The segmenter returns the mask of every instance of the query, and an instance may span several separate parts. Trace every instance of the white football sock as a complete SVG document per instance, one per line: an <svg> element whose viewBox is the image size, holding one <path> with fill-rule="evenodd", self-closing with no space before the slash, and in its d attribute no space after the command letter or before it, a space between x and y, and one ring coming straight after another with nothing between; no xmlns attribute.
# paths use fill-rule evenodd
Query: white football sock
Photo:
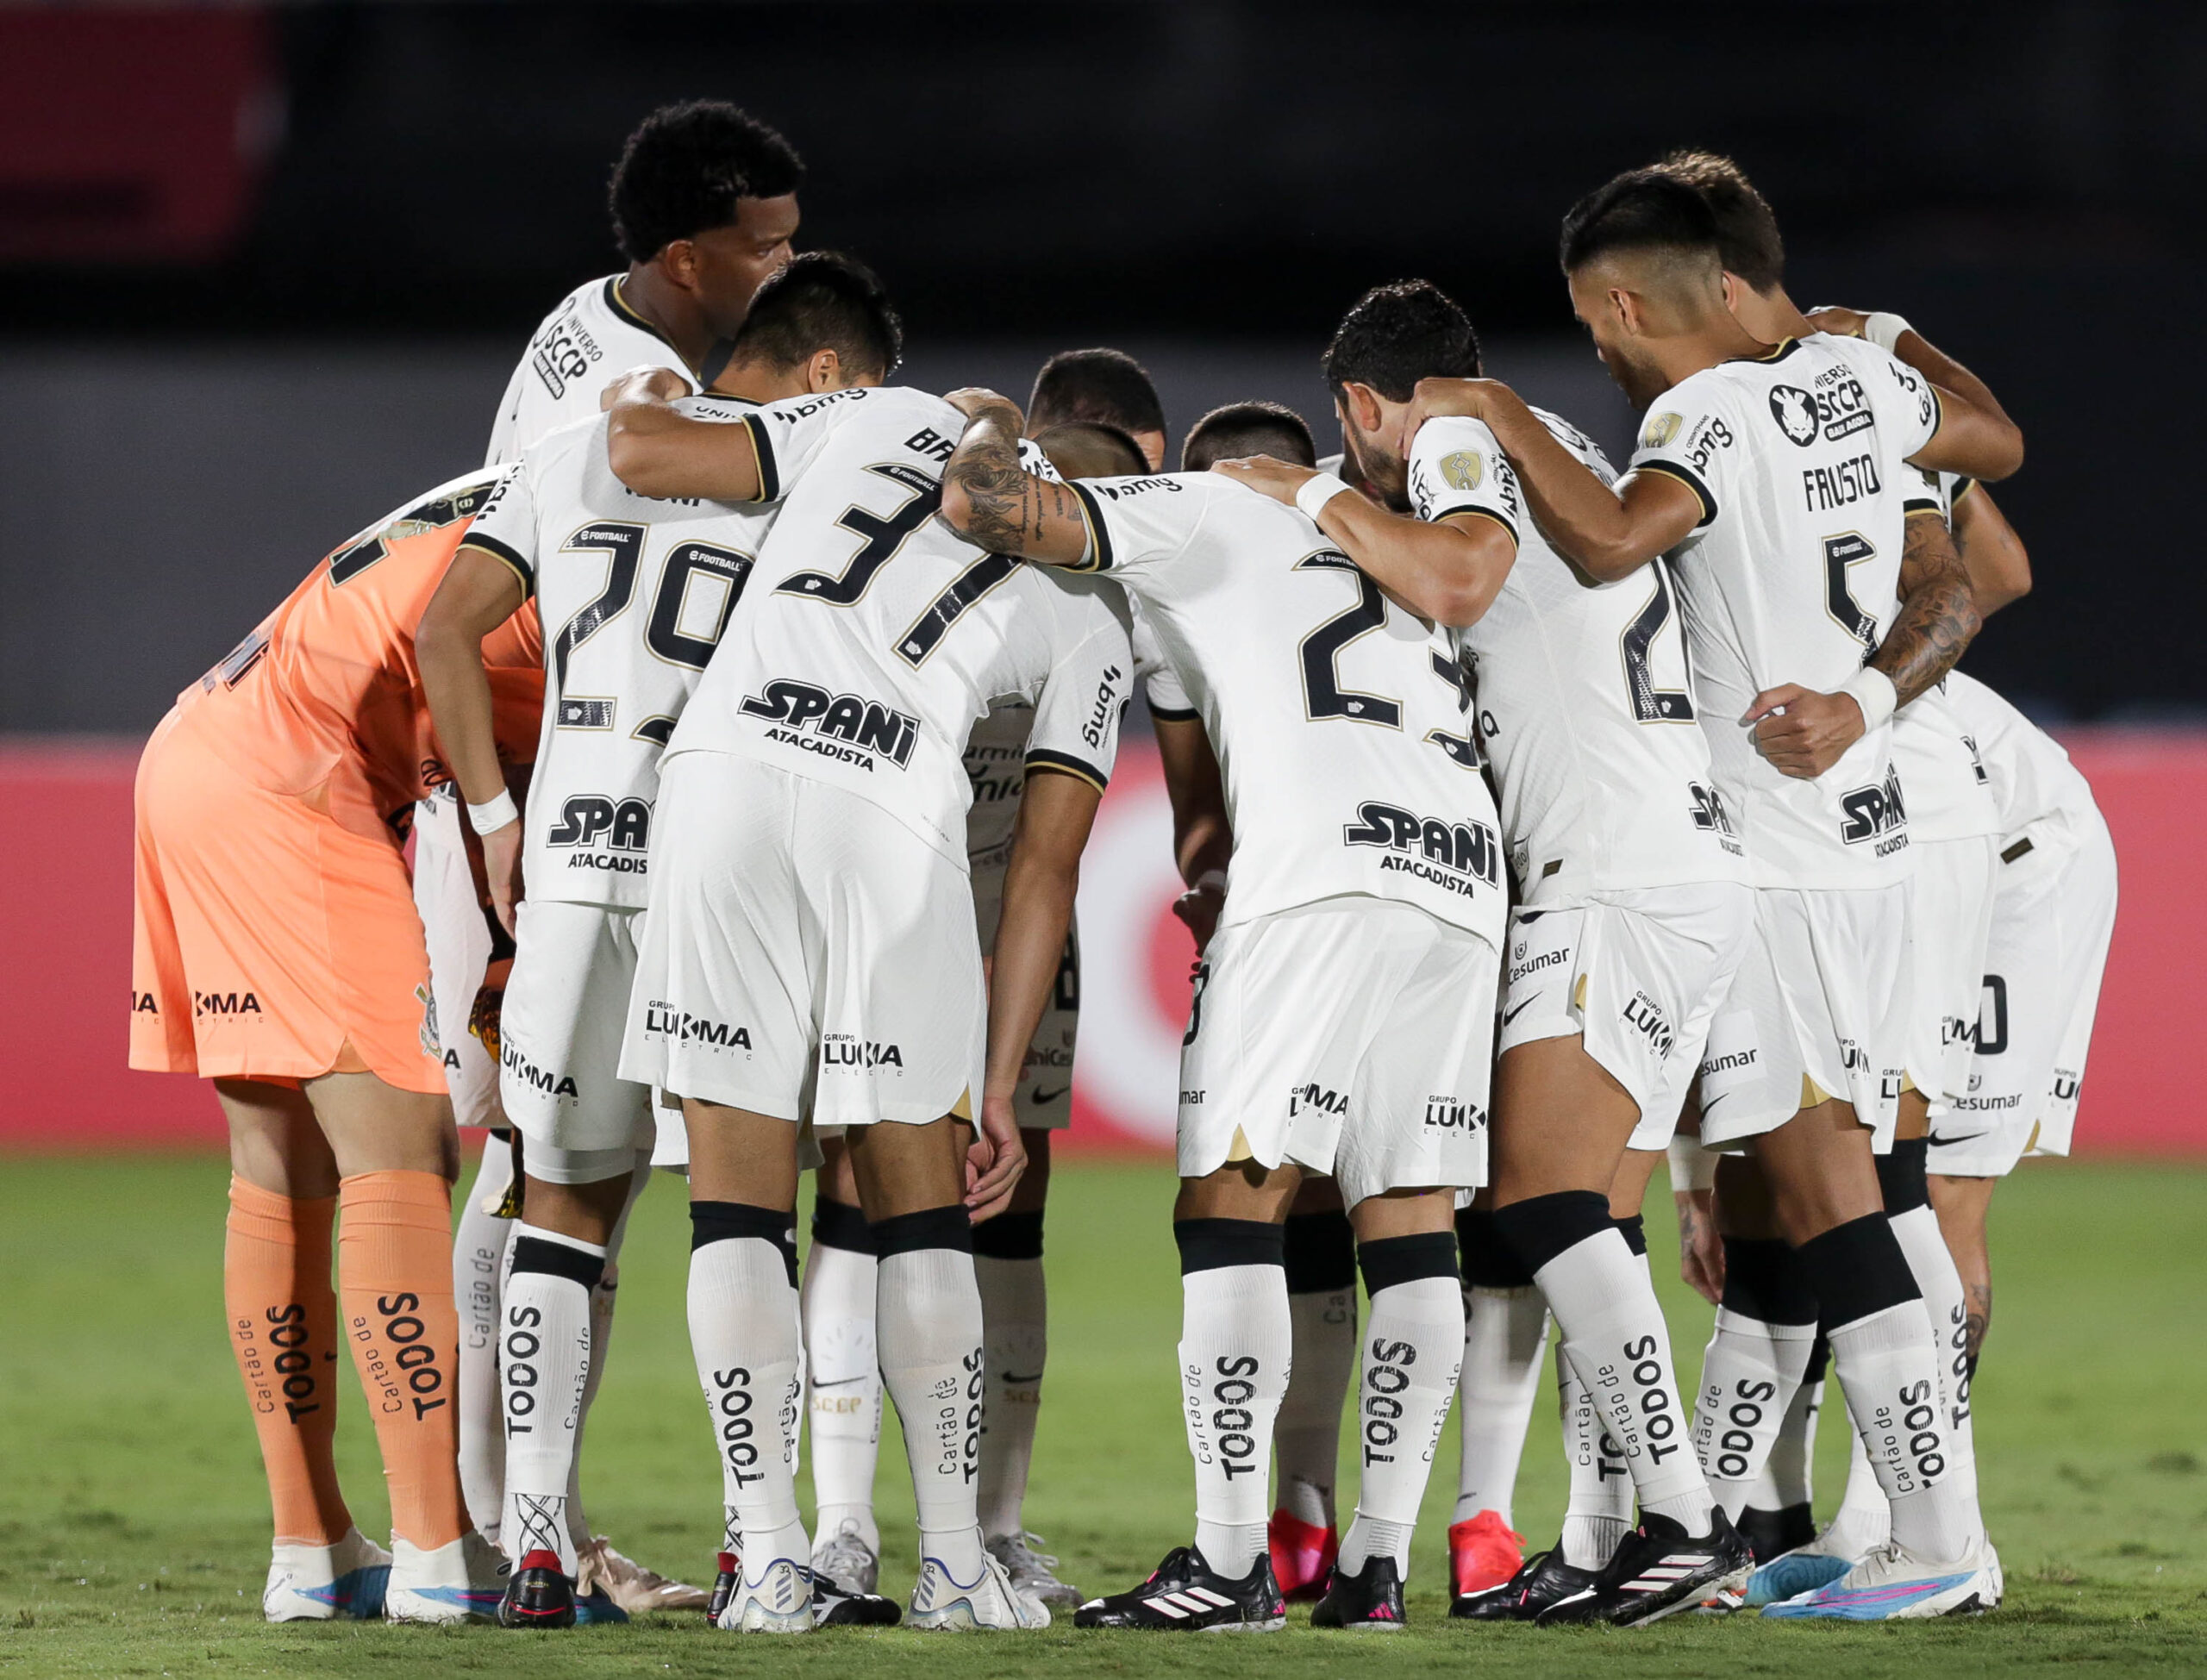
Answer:
<svg viewBox="0 0 2207 1680"><path fill-rule="evenodd" d="M1851 1428L1848 1473L1841 1505L1824 1537L1824 1548L1838 1557L1859 1558L1887 1543L1891 1539L1891 1510L1867 1453L1860 1433Z"/></svg>
<svg viewBox="0 0 2207 1680"><path fill-rule="evenodd" d="M1447 1234L1451 1275L1419 1277L1380 1288L1372 1296L1359 1386L1356 1446L1360 1471L1355 1514L1341 1540L1338 1567L1346 1574L1359 1573L1375 1553L1391 1556L1401 1577L1407 1577L1410 1538L1460 1373L1465 1339L1462 1295L1453 1265L1454 1236Z"/></svg>
<svg viewBox="0 0 2207 1680"><path fill-rule="evenodd" d="M605 1249L521 1221L514 1230L515 1260L503 1295L501 1371L507 1442L505 1510L500 1530L506 1554L517 1568L531 1552L552 1551L567 1576L576 1573L576 1546L566 1516L582 1398L593 1358L591 1312L594 1276L604 1265Z"/></svg>
<svg viewBox="0 0 2207 1680"><path fill-rule="evenodd" d="M1275 1420L1278 1507L1304 1522L1329 1530L1337 1523L1335 1496L1342 1413L1357 1366L1358 1331L1356 1289L1353 1280L1346 1289L1288 1296L1292 1351L1290 1379Z"/></svg>
<svg viewBox="0 0 2207 1680"><path fill-rule="evenodd" d="M985 1537L1017 1536L1023 1532L1022 1512L1039 1415L1040 1393L1047 1358L1047 1293L1042 1259L975 1256L974 1267L982 1307L987 1374L977 1500Z"/></svg>
<svg viewBox="0 0 2207 1680"><path fill-rule="evenodd" d="M1476 1286L1462 1290L1466 1319L1458 1408L1460 1442L1460 1488L1452 1521L1466 1521L1482 1510L1492 1510L1511 1527L1514 1489L1545 1358L1548 1317L1547 1302L1536 1286L1505 1289Z"/></svg>
<svg viewBox="0 0 2207 1680"><path fill-rule="evenodd" d="M1711 1495L1729 1518L1736 1521L1768 1459L1773 1440L1804 1375L1816 1333L1816 1324L1772 1323L1719 1306L1704 1361L1693 1437L1695 1450Z"/></svg>
<svg viewBox="0 0 2207 1680"><path fill-rule="evenodd" d="M1642 1511L1680 1523L1691 1538L1707 1535L1714 1503L1685 1427L1666 1327L1644 1261L1632 1253L1622 1232L1613 1229L1589 1235L1542 1265L1535 1277L1564 1332L1563 1351L1595 1402L1600 1424L1624 1453Z"/></svg>
<svg viewBox="0 0 2207 1680"><path fill-rule="evenodd" d="M804 1342L809 1365L809 1415L817 1533L824 1538L835 1534L844 1521L853 1522L867 1546L878 1555L880 1538L872 1502L884 1400L876 1340L878 1264L873 1256L826 1244L816 1235L806 1258L802 1292Z"/></svg>
<svg viewBox="0 0 2207 1680"><path fill-rule="evenodd" d="M1765 1466L1747 1502L1751 1508L1776 1511L1813 1503L1813 1461L1817 1420L1822 1402L1824 1378L1820 1369L1814 1377L1804 1377L1786 1410Z"/></svg>
<svg viewBox="0 0 2207 1680"><path fill-rule="evenodd" d="M583 1435L607 1364L618 1281L617 1259L635 1202L649 1183L652 1171L649 1151L640 1152L630 1174L626 1200L610 1235L605 1252L608 1262L600 1282L592 1293L591 1316L591 1355L577 1423L567 1496L566 1515L572 1539L578 1549L587 1545L592 1536L583 1503L580 1479Z"/></svg>
<svg viewBox="0 0 2207 1680"><path fill-rule="evenodd" d="M1276 1416L1289 1381L1293 1340L1283 1268L1277 1263L1216 1266L1183 1273L1184 1327L1178 1349L1186 1432L1196 1465L1196 1545L1213 1570L1235 1579L1246 1576L1266 1551L1267 1475Z"/></svg>
<svg viewBox="0 0 2207 1680"><path fill-rule="evenodd" d="M882 1377L903 1425L914 1486L922 1559L935 1558L958 1582L972 1582L982 1571L984 1557L976 1499L980 1415L984 1383L982 1308L971 1252L942 1246L897 1250L886 1240L878 1265L877 1333ZM901 1216L916 1221L947 1213L965 1220L962 1208ZM885 1235L897 1220L875 1227Z"/></svg>
<svg viewBox="0 0 2207 1680"><path fill-rule="evenodd" d="M1635 1495L1631 1472L1621 1449L1602 1424L1586 1386L1579 1381L1562 1346L1557 1346L1556 1360L1563 1438L1569 1472L1569 1496L1560 1534L1566 1563L1577 1569L1597 1570L1606 1564L1630 1527Z"/></svg>
<svg viewBox="0 0 2207 1680"><path fill-rule="evenodd" d="M1981 1532L1973 1501L1948 1461L1938 1379L1939 1362L1921 1302L1910 1300L1826 1330L1835 1365L1852 1418L1868 1450L1871 1467L1891 1506L1891 1538L1918 1557L1933 1563L1954 1563L1972 1551Z"/></svg>
<svg viewBox="0 0 2207 1680"><path fill-rule="evenodd" d="M1931 1208L1924 1203L1888 1219L1923 1297L1939 1363L1948 1476L1957 1496L1976 1509L1979 1494L1967 1360L1967 1300L1959 1273Z"/></svg>
<svg viewBox="0 0 2207 1680"><path fill-rule="evenodd" d="M485 1143L475 1179L460 1202L453 1251L453 1280L460 1327L456 1393L459 1466L466 1506L473 1527L496 1544L503 1515L504 1435L497 1346L500 1331L500 1297L508 1244L515 1221L494 1215L511 1184L511 1152L506 1140L492 1135Z"/></svg>
<svg viewBox="0 0 2207 1680"><path fill-rule="evenodd" d="M710 1240L692 1248L687 1305L693 1352L720 1458L728 1531L741 1537L746 1577L756 1581L777 1558L809 1567L810 1548L797 1510L785 1440L789 1397L796 1382L798 1358L797 1309L780 1243L762 1233Z"/></svg>

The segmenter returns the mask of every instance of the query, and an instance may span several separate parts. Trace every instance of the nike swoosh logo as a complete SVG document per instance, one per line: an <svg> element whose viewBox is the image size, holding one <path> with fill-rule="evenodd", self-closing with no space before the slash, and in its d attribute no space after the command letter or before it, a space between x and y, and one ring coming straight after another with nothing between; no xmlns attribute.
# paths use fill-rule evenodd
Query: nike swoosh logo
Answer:
<svg viewBox="0 0 2207 1680"><path fill-rule="evenodd" d="M1047 1090L1038 1087L1034 1093L1034 1100L1037 1102L1047 1102L1065 1095L1070 1090L1070 1086Z"/></svg>
<svg viewBox="0 0 2207 1680"><path fill-rule="evenodd" d="M1005 1384L1022 1385L1039 1382L1044 1373L1039 1371L1031 1375L1024 1376L1010 1373L1004 1373L997 1379Z"/></svg>
<svg viewBox="0 0 2207 1680"><path fill-rule="evenodd" d="M1503 1024L1506 1026L1519 1014L1522 1012L1535 999L1529 997L1504 1013L1502 1018Z"/></svg>
<svg viewBox="0 0 2207 1680"><path fill-rule="evenodd" d="M1950 1146L1960 1144L1977 1141L1990 1134L1986 1132L1960 1136L1929 1136L1929 1145L1934 1148Z"/></svg>
<svg viewBox="0 0 2207 1680"><path fill-rule="evenodd" d="M811 1387L816 1390L848 1385L867 1380L866 1376L862 1375L843 1379L822 1380L815 1379L811 1383Z"/></svg>

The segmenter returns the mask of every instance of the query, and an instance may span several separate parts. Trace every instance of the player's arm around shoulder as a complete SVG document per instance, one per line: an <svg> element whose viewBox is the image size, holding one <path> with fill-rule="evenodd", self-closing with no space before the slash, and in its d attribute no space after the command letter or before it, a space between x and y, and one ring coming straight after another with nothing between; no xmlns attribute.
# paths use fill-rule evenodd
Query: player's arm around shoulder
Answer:
<svg viewBox="0 0 2207 1680"><path fill-rule="evenodd" d="M760 426L748 417L735 424L697 419L679 410L675 403L693 392L690 383L669 369L651 367L626 373L606 389L603 405L608 415L607 457L614 475L636 494L656 499L691 498L736 503L761 501L766 473L765 442Z"/></svg>
<svg viewBox="0 0 2207 1680"><path fill-rule="evenodd" d="M1563 445L1516 393L1497 380L1428 378L1417 385L1407 424L1412 431L1435 415L1466 415L1485 422L1507 455L1535 522L1557 552L1599 582L1622 579L1685 539L1716 514L1704 491L1675 476L1651 471L1628 472L1613 488Z"/></svg>
<svg viewBox="0 0 2207 1680"><path fill-rule="evenodd" d="M1959 485L1951 509L1950 527L1970 580L1979 613L1986 616L2029 593L2034 582L2028 549L1987 490L1972 481Z"/></svg>
<svg viewBox="0 0 2207 1680"><path fill-rule="evenodd" d="M1098 550L1088 511L1078 494L1066 484L1038 476L1022 466L1019 448L1023 418L1017 406L997 393L978 387L952 392L947 400L968 418L966 428L942 473L940 517L957 535L991 553L1015 554L1042 564L1093 568Z"/></svg>
<svg viewBox="0 0 2207 1680"><path fill-rule="evenodd" d="M1829 307L1811 313L1809 318L1820 332L1862 338L1879 347L1918 379L1930 397L1931 435L1922 449L1909 455L1919 465L1962 474L1986 482L1998 482L2020 470L2024 456L2024 436L1985 383L1960 363L1937 348L1900 316Z"/></svg>

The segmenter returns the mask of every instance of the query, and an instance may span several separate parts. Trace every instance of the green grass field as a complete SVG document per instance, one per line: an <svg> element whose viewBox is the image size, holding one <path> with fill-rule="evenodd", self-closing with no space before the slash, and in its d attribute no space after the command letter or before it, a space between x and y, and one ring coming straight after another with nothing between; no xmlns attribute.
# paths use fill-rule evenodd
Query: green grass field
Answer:
<svg viewBox="0 0 2207 1680"><path fill-rule="evenodd" d="M350 1625L268 1627L257 1614L268 1521L253 1440L220 1325L223 1167L203 1158L0 1162L9 1208L0 1238L0 1670L10 1675L680 1675L1331 1674L1360 1663L1397 1673L1793 1676L2007 1673L2087 1664L2098 1673L2207 1671L2207 1172L2169 1167L2034 1165L2000 1193L1997 1331L1977 1391L1986 1512L2008 1566L2009 1606L1984 1621L1859 1627L1679 1618L1643 1633L1477 1628L1445 1619L1445 1530L1455 1476L1452 1427L1419 1536L1410 1627L1379 1646L1294 1626L1281 1637L1226 1640L1072 1633L980 1639L859 1630L779 1641L716 1634L694 1615L561 1635ZM1048 1227L1054 1340L1028 1520L1091 1591L1128 1586L1188 1532L1191 1495L1172 1371L1179 1302L1163 1168L1101 1165L1061 1171ZM588 1490L595 1525L636 1557L691 1578L709 1570L719 1529L718 1481L685 1346L683 1283L687 1238L678 1185L661 1181L640 1209L626 1254L616 1346L590 1436ZM1564 1496L1553 1406L1540 1408L1520 1484L1517 1525L1538 1545L1554 1538ZM381 1534L387 1521L367 1420L354 1390L340 1436L347 1486L363 1529ZM884 1451L885 1590L909 1589L910 1497L893 1430ZM1709 1309L1673 1286L1673 1334L1690 1371L1708 1331ZM1818 1454L1824 1505L1837 1499L1846 1446L1832 1408ZM1660 1182L1650 1227L1659 1278L1675 1268Z"/></svg>

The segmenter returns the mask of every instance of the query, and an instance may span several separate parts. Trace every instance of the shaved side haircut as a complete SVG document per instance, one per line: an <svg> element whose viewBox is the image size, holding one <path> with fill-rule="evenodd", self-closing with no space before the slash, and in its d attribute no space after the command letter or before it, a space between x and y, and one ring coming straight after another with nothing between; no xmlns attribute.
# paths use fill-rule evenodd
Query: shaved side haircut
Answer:
<svg viewBox="0 0 2207 1680"><path fill-rule="evenodd" d="M1035 434L1034 440L1061 476L1067 479L1140 475L1149 472L1147 460L1133 438L1119 427L1092 422L1072 422L1052 426Z"/></svg>
<svg viewBox="0 0 2207 1680"><path fill-rule="evenodd" d="M1784 284L1785 251L1774 212L1733 158L1705 151L1682 149L1671 152L1653 168L1686 183L1700 192L1715 215L1723 267L1758 292L1768 296Z"/></svg>
<svg viewBox="0 0 2207 1680"><path fill-rule="evenodd" d="M1184 446L1182 471L1207 471L1216 461L1266 454L1305 467L1316 467L1316 451L1308 423L1295 410L1277 403L1254 400L1222 405L1204 415L1191 430Z"/></svg>

